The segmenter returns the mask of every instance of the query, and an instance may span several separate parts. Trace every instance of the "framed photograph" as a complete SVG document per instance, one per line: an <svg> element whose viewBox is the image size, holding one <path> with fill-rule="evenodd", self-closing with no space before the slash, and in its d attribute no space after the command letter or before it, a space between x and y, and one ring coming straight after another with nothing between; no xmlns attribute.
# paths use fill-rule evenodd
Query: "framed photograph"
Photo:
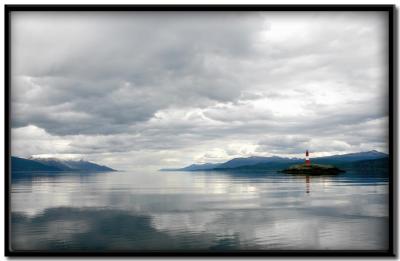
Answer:
<svg viewBox="0 0 400 261"><path fill-rule="evenodd" d="M5 188L6 192L5 247L7 256L138 256L248 256L252 255L321 256L393 256L394 203L393 137L394 89L393 78L393 24L395 7L390 5L150 5L5 5L5 93L6 129Z"/></svg>

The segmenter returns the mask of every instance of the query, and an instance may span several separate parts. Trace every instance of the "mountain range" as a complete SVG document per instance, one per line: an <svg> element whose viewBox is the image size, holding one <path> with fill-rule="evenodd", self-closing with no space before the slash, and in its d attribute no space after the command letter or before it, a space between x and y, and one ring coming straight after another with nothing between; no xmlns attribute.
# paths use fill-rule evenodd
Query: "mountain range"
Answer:
<svg viewBox="0 0 400 261"><path fill-rule="evenodd" d="M11 156L11 167L12 171L39 171L48 172L58 171L56 172L65 171L90 171L94 172L109 171L115 171L115 170L106 166L99 165L88 161L80 160L75 161L73 160L63 160L55 158L35 158L31 157L27 159Z"/></svg>
<svg viewBox="0 0 400 261"><path fill-rule="evenodd" d="M196 171L219 170L244 170L267 169L280 169L295 164L303 163L305 159L297 158L291 158L275 156L268 157L252 156L253 157L239 158L235 158L223 163L217 163L193 164L183 168L173 169L161 169L165 171L171 170L180 171ZM382 166L383 162L388 158L388 154L387 154L373 150L371 151L361 152L338 155L311 158L311 163L326 164L330 164L340 166L357 166L361 167L361 165L374 166ZM360 164L355 164L357 162Z"/></svg>

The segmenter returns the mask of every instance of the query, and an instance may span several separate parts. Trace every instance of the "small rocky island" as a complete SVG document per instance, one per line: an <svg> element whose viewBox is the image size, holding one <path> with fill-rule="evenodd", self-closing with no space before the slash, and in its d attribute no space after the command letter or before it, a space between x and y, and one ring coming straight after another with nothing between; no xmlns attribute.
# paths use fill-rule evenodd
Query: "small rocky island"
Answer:
<svg viewBox="0 0 400 261"><path fill-rule="evenodd" d="M346 172L345 171L331 165L311 164L299 164L290 167L281 171L281 172L291 174L298 174L317 175L335 175L342 172Z"/></svg>
<svg viewBox="0 0 400 261"><path fill-rule="evenodd" d="M330 165L315 164L311 164L311 163L308 150L307 149L306 154L305 163L292 166L288 168L281 171L281 172L291 174L295 174L316 175L335 175L342 172L346 172L334 166Z"/></svg>

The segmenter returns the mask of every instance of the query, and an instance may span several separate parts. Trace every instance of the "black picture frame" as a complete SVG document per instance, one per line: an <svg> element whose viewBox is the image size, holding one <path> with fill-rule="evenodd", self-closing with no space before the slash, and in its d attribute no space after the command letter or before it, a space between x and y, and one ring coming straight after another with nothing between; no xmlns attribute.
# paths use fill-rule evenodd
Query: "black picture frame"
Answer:
<svg viewBox="0 0 400 261"><path fill-rule="evenodd" d="M396 128L394 116L397 111L396 100L397 91L395 87L396 79L394 72L397 52L395 48L396 38L395 32L396 10L395 5L5 5L4 13L5 23L5 89L5 172L5 203L5 256L76 256L155 256L273 256L322 256L326 257L337 256L365 256L396 256L396 250L394 244L396 238L395 207L396 193L394 184L398 181L395 176L397 168L394 161L394 154L397 150L394 132ZM389 159L390 167L389 174L389 249L385 251L365 250L344 251L330 250L301 251L297 250L273 251L268 250L262 251L253 251L195 252L159 251L127 252L52 252L30 251L13 251L10 247L10 200L11 164L10 107L10 98L11 80L10 76L11 64L10 24L10 13L20 11L67 11L71 12L90 11L177 11L181 12L202 11L290 11L294 12L311 11L349 11L353 12L360 11L382 11L388 13L388 39L386 39L388 46L388 82L389 94L388 98L389 112Z"/></svg>

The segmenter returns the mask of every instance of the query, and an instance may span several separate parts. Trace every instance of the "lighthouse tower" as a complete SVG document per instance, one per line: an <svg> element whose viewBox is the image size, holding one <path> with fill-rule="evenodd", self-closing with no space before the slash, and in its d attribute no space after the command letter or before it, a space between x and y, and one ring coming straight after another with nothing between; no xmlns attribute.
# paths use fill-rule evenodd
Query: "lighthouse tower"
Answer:
<svg viewBox="0 0 400 261"><path fill-rule="evenodd" d="M308 150L306 150L306 154L305 157L306 155L305 163L308 167L310 165L310 161L309 154Z"/></svg>

